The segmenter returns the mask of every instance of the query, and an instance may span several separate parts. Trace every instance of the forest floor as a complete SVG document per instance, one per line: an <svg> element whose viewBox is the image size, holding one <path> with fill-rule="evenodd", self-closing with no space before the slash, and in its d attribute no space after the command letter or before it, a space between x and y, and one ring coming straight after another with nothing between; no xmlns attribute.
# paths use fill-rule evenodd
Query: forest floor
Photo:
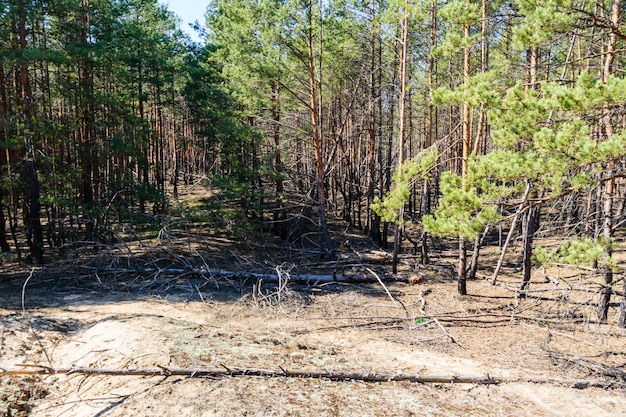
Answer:
<svg viewBox="0 0 626 417"><path fill-rule="evenodd" d="M437 251L431 268L418 269L419 280L381 283L295 283L287 279L305 274L354 274L366 267L383 277L389 264L294 262L294 255L285 244L259 236L243 248L223 237L188 234L181 241L171 232L150 243L104 254L82 252L72 261L31 269L4 262L0 267L0 367L5 370L90 369L261 369L283 371L375 373L379 374L476 378L476 383L370 382L282 376L217 376L213 377L62 374L1 376L0 381L0 416L246 416L586 416L621 415L626 408L626 332L616 326L619 299L612 305L608 324L598 324L594 316L599 278L579 269L559 268L536 271L527 298L517 297L520 273L515 262L507 263L495 286L486 278L468 282L469 296L457 296L452 252ZM194 263L217 268L277 272L287 281L280 289L253 279L214 276L210 272L185 274L172 268ZM486 247L479 276L490 276L498 250ZM350 253L369 251L358 236L353 236ZM415 273L416 267L408 256L401 266L406 276ZM133 271L133 262L145 255L142 271ZM489 386L478 382L491 377L502 381Z"/></svg>

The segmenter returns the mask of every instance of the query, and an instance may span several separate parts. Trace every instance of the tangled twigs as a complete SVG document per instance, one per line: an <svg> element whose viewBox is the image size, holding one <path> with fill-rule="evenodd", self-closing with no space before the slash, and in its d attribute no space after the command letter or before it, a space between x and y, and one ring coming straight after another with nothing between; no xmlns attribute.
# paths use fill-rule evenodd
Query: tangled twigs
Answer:
<svg viewBox="0 0 626 417"><path fill-rule="evenodd" d="M426 302L424 298L428 291L422 291L419 296L420 302L420 313L431 320L433 320L438 327L442 330L443 334L449 338L452 343L462 347L457 341L447 330L436 317L426 314L425 308Z"/></svg>
<svg viewBox="0 0 626 417"><path fill-rule="evenodd" d="M616 367L611 366L595 361L575 356L567 355L553 351L549 351L549 356L553 359L559 361L585 369L586 371L590 373L623 381L626 381L626 372Z"/></svg>
<svg viewBox="0 0 626 417"><path fill-rule="evenodd" d="M265 282L264 278L258 278L256 282L253 286L253 299L258 304L260 300L263 304L270 305L279 305L283 302L289 299L291 295L295 294L287 287L291 279L290 271L294 268L295 265L283 264L275 267L276 275L276 280L267 280L270 282L275 282L276 286L273 292L264 293L262 290L262 286Z"/></svg>

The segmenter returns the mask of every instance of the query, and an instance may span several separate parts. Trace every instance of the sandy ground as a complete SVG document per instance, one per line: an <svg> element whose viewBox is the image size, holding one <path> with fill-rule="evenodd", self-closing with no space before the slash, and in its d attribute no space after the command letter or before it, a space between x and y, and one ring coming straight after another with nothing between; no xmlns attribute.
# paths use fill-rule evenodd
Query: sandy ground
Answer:
<svg viewBox="0 0 626 417"><path fill-rule="evenodd" d="M116 283L101 276L81 278L84 285L72 285L60 278L31 277L22 298L22 288L28 274L16 274L0 284L0 366L5 369L22 369L22 365L124 369L238 367L301 371L341 371L444 376L501 377L505 382L495 385L441 383L332 381L322 379L242 377L202 378L147 376L95 376L71 375L20 376L0 378L0 414L42 416L513 416L621 416L626 408L623 374L626 361L625 332L614 325L617 308L612 308L609 325L593 323L593 294L576 288L587 288L578 278L549 280L538 277L530 297L522 300L514 297L515 278L503 279L497 287L484 280L469 282L469 296L458 297L454 281L433 271L416 285L397 283L387 285L394 301L380 284L334 284L298 287L289 285L277 296L270 287L253 298L251 285L217 285L193 278L181 278L167 288L143 285L136 290L118 291ZM573 380L616 384L611 388L573 388Z"/></svg>

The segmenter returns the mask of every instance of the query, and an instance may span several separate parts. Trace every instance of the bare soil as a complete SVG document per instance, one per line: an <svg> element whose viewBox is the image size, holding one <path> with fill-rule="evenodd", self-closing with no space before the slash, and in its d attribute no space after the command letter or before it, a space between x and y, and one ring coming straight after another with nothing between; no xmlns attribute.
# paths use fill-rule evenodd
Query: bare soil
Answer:
<svg viewBox="0 0 626 417"><path fill-rule="evenodd" d="M402 272L416 279L384 284L316 283L296 284L292 279L280 288L256 281L203 274L167 273L167 269L193 261L193 265L272 272L278 264L285 279L304 273L353 274L368 268L381 276L389 269L387 264L364 265L344 260L335 264L281 264L280 254L291 252L283 246L262 245L248 258L222 238L205 236L188 239L184 256L176 238L164 239L164 233L154 245L108 253L106 257L77 253L76 261L41 269L21 270L17 265L3 264L0 283L0 367L6 370L81 367L111 369L200 368L232 367L300 371L337 371L425 376L464 376L502 379L498 385L440 383L335 381L314 378L264 377L87 376L76 374L5 376L0 378L0 415L9 416L398 416L621 416L626 408L626 358L625 331L616 325L619 304L614 303L608 324L598 324L594 318L599 278L583 270L562 268L536 271L528 298L518 297L519 273L515 262L507 265L495 286L487 278L468 282L469 296L457 296L451 265L454 254L434 250L434 266L420 269L410 257L404 260ZM496 249L486 249L480 276L486 278L495 265ZM140 251L145 256L143 272L132 272ZM346 255L367 251L354 241Z"/></svg>

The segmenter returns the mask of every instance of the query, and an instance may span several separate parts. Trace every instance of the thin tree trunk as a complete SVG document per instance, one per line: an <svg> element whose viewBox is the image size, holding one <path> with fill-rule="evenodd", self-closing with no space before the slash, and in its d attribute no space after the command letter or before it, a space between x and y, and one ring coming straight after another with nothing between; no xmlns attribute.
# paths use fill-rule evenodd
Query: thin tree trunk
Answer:
<svg viewBox="0 0 626 417"><path fill-rule="evenodd" d="M540 206L537 206L528 208L526 220L523 229L523 253L522 258L523 272L522 283L520 289L520 298L525 298L527 290L530 284L532 265L532 258L534 234L538 228L539 224Z"/></svg>
<svg viewBox="0 0 626 417"><path fill-rule="evenodd" d="M6 233L6 221L4 213L5 205L0 202L0 250L3 252L10 252L10 247L7 240ZM2 198L4 193L1 186L0 189L0 199Z"/></svg>
<svg viewBox="0 0 626 417"><path fill-rule="evenodd" d="M622 293L622 297L621 304L620 313L618 321L618 326L624 328L626 328L626 279L624 279Z"/></svg>
<svg viewBox="0 0 626 417"><path fill-rule="evenodd" d="M393 59L392 64L392 81L390 85L389 100L389 115L388 119L386 151L384 170L384 187L382 195L388 192L391 188L391 170L393 158L393 144L394 128L395 106L395 92L397 80L397 73L396 69L398 65L398 61L397 57L398 53L397 48L398 43L397 39L394 43ZM388 245L387 239L388 235L389 223L385 222L383 226L383 241L382 247L387 249Z"/></svg>
<svg viewBox="0 0 626 417"><path fill-rule="evenodd" d="M491 278L491 284L494 285L496 284L497 277L500 270L502 266L507 249L516 228L519 217L523 210L526 205L526 200L530 191L530 182L528 182L523 196L522 198L522 202L518 208L512 220L510 228L505 241L502 247L500 256Z"/></svg>
<svg viewBox="0 0 626 417"><path fill-rule="evenodd" d="M5 76L4 65L0 61L0 117L5 118L9 113L9 108L7 92L5 82ZM4 252L11 251L6 237L6 224L4 214L4 205L1 201L4 196L5 192L4 186L0 186L0 248ZM3 141L7 139L7 129L6 124L3 123L0 128L0 137ZM5 148L6 161L3 161L8 167L10 162L9 159L9 152L8 148ZM10 208L11 207L7 207L7 213ZM11 181L10 174L8 180Z"/></svg>
<svg viewBox="0 0 626 417"><path fill-rule="evenodd" d="M612 291L613 275L613 271L610 263L612 256L611 240L613 235L612 230L613 223L612 219L613 215L613 198L615 183L615 178L610 178L605 185L603 212L603 219L602 234L604 241L602 242L604 247L603 254L603 267L604 271L603 280L603 286L600 292L600 300L598 306L597 317L600 322L606 322L609 308ZM608 175L612 176L612 163L610 163L607 172Z"/></svg>
<svg viewBox="0 0 626 417"><path fill-rule="evenodd" d="M604 200L602 212L603 220L602 225L603 247L604 245L603 257L604 281L600 296L597 315L599 321L606 322L608 316L608 312L612 290L613 276L613 272L611 264L612 256L613 222L613 204L615 188L615 178L613 175L614 165L611 160L607 165L606 175L610 178L605 185L605 189L603 197ZM614 0L612 5L611 16L611 22L612 26L609 36L606 55L602 69L602 82L606 83L609 77L612 73L612 68L615 56L617 43L617 34L616 32L619 28L622 3L621 0ZM613 123L611 115L611 109L604 107L602 120L604 129L604 137L607 142L613 140ZM620 323L626 308L623 303L620 315Z"/></svg>
<svg viewBox="0 0 626 417"><path fill-rule="evenodd" d="M406 125L405 114L406 107L407 85L406 75L407 59L408 27L408 19L407 12L405 9L401 24L401 50L399 75L400 79L399 110L399 133L398 170L402 169L404 161L404 145ZM402 225L404 214L404 206L399 209L394 228L394 243L392 265L393 274L397 273L398 255L401 249L402 233Z"/></svg>
<svg viewBox="0 0 626 417"><path fill-rule="evenodd" d="M275 186L275 194L276 192L275 205L276 205L273 218L275 223L273 227L275 231L281 239L286 239L288 232L286 225L283 221L286 219L286 213L283 202L284 185L283 180L283 165L280 146L281 138L281 132L280 128L281 118L281 102L280 87L278 83L273 83L271 87L272 91L272 131L274 143L274 168L276 173Z"/></svg>
<svg viewBox="0 0 626 417"><path fill-rule="evenodd" d="M376 167L380 162L375 159L380 156L381 137L380 90L379 78L381 71L379 61L380 55L378 55L380 39L380 22L374 17L378 11L376 0L372 0L370 4L372 16L372 25L370 29L370 87L370 104L368 150L368 179L367 194L366 198L367 204L366 232L369 233L373 241L378 244L382 244L381 227L381 217L369 208L375 197L376 173Z"/></svg>
<svg viewBox="0 0 626 417"><path fill-rule="evenodd" d="M465 192L470 191L467 182L469 157L471 153L471 139L470 110L469 103L465 101L462 105L462 143L461 174L462 188ZM467 295L466 283L467 243L465 236L459 236L459 256L457 273L458 279L458 289L460 295ZM467 83L469 79L470 69L470 47L464 47L463 70L463 82ZM469 39L470 35L470 25L465 25L463 30L465 39Z"/></svg>
<svg viewBox="0 0 626 417"><path fill-rule="evenodd" d="M321 238L321 247L323 252L332 259L334 256L334 248L327 226L326 212L325 203L326 203L324 181L324 163L322 157L322 140L320 132L317 96L317 84L314 57L313 42L313 5L311 0L309 1L308 16L307 41L308 57L309 93L309 107L313 136L316 170L316 186L318 197L318 205L319 227Z"/></svg>
<svg viewBox="0 0 626 417"><path fill-rule="evenodd" d="M25 151L24 170L28 185L28 191L25 200L26 233L33 262L37 264L43 264L43 233L40 220L40 204L39 200L40 192L40 186L35 164L35 148L32 132L32 96L30 88L28 63L23 56L21 61L22 108L23 124L24 122L23 131ZM25 1L19 1L18 6L19 22L18 27L21 51L27 50L26 17Z"/></svg>
<svg viewBox="0 0 626 417"><path fill-rule="evenodd" d="M467 241L462 235L459 239L459 258L457 274L458 278L457 283L457 287L459 294L463 295L467 295L466 271L467 251Z"/></svg>
<svg viewBox="0 0 626 417"><path fill-rule="evenodd" d="M80 58L79 70L80 72L81 100L81 134L82 138L81 151L81 171L82 179L81 190L83 207L87 215L85 231L85 240L92 240L94 230L93 207L94 199L93 184L93 174L94 170L93 155L94 151L93 147L94 134L93 129L94 125L93 82L91 64L87 55L90 52L83 52ZM80 15L80 38L82 43L86 46L88 41L87 36L87 32L89 24L89 17L87 13L88 2L83 0L80 5L84 9Z"/></svg>
<svg viewBox="0 0 626 417"><path fill-rule="evenodd" d="M435 115L436 109L433 103L429 101L427 110L426 143L426 148L431 147L436 136L435 131L436 126L435 121ZM422 216L431 214L431 186L429 178L425 178L423 186L422 201ZM436 46L437 12L437 2L433 1L431 5L430 16L431 21L430 32L430 50L433 52ZM423 265L429 264L428 234L424 229L421 239L421 261ZM435 61L434 53L430 53L428 66L429 70L428 77L428 84L429 92L434 91Z"/></svg>
<svg viewBox="0 0 626 417"><path fill-rule="evenodd" d="M467 279L470 280L474 280L476 277L478 265L478 262L480 254L480 250L485 239L488 233L490 228L490 224L486 224L485 228L482 233L477 235L474 241L474 247L470 263L469 272Z"/></svg>

